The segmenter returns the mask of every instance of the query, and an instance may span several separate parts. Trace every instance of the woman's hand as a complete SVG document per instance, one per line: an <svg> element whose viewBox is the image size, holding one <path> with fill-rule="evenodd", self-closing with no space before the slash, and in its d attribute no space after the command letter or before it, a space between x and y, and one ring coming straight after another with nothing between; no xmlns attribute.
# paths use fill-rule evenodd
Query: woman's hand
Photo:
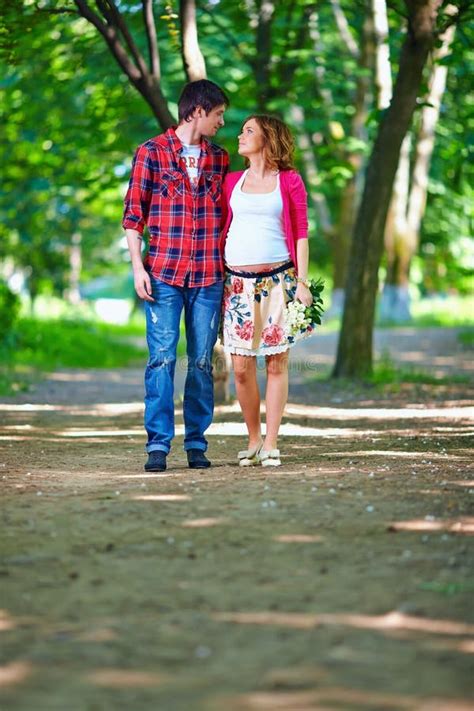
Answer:
<svg viewBox="0 0 474 711"><path fill-rule="evenodd" d="M306 307L311 306L313 301L313 297L309 288L305 284L298 282L296 291L295 298L305 305Z"/></svg>

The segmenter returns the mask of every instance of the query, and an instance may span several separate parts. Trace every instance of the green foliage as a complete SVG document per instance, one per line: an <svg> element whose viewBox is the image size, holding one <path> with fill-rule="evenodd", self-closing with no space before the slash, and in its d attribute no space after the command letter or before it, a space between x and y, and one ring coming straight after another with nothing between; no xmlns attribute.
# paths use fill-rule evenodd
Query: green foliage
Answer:
<svg viewBox="0 0 474 711"><path fill-rule="evenodd" d="M32 319L21 319L16 330L16 347L22 362L39 367L53 368L58 367L118 367L144 355L145 351L119 338L117 327L111 335L109 327L105 324L95 322L75 321L44 321Z"/></svg>
<svg viewBox="0 0 474 711"><path fill-rule="evenodd" d="M470 593L474 592L474 584L469 581L448 581L444 582L440 581L430 581L419 584L419 589L431 592L435 592L450 597L457 594Z"/></svg>
<svg viewBox="0 0 474 711"><path fill-rule="evenodd" d="M104 368L123 367L135 361L145 362L146 354L145 348L139 347L129 341L130 329L91 321L67 320L43 320L27 318L20 318L10 335L9 342L1 347L0 352L2 367L0 371L0 393L6 393L27 388L36 371L48 371L60 367L81 368L85 367Z"/></svg>
<svg viewBox="0 0 474 711"><path fill-rule="evenodd" d="M474 349L474 329L470 329L463 331L458 334L458 341L464 346L468 348Z"/></svg>
<svg viewBox="0 0 474 711"><path fill-rule="evenodd" d="M371 383L378 386L392 385L396 388L404 383L409 383L435 385L442 385L458 383L470 383L469 377L462 375L454 375L443 377L438 377L424 371L415 369L396 366L393 362L388 354L384 354L382 358L375 364L371 375L367 380Z"/></svg>
<svg viewBox="0 0 474 711"><path fill-rule="evenodd" d="M81 237L83 282L102 274L128 271L120 225L123 195L134 148L159 130L150 109L123 74L97 31L77 13L76 4L67 0L57 13L57 4L49 0L39 3L4 0L0 14L0 120L4 129L1 140L3 180L0 196L0 257L12 259L16 268L25 274L30 294L52 293L61 296L68 287L73 234ZM357 79L371 74L360 66L338 29L331 4L301 0L296 3L275 3L271 19L268 47L257 27L258 4L221 0L217 3L204 0L197 7L199 42L206 60L209 78L221 84L230 96L231 105L218 139L230 152L234 170L242 165L235 146L242 119L261 107L283 116L297 135L307 137L317 171L311 185L300 148L297 152L297 165L309 186L312 260L318 265L318 273L330 271L330 247L320 228L314 205L315 194L324 196L333 226L339 221L341 192L354 175L353 156L368 155L381 116L372 99L363 139L351 135ZM464 294L469 287L466 243L472 232L472 178L468 130L472 115L472 100L464 88L473 72L472 27L465 20L456 32L450 56L442 61L449 66L448 84L439 119L415 282L427 292L454 288ZM154 5L160 56L163 91L175 114L177 97L186 78L170 19L178 4L157 0ZM405 29L402 1L389 7L391 62L395 73ZM367 3L340 0L353 41L360 51ZM121 2L119 8L144 58L148 55L139 3ZM302 123L295 124L294 106L302 109Z"/></svg>
<svg viewBox="0 0 474 711"><path fill-rule="evenodd" d="M425 298L414 302L413 307L413 325L423 327L433 326L450 327L474 325L474 300L472 295L462 297L462 296L451 295L443 298Z"/></svg>
<svg viewBox="0 0 474 711"><path fill-rule="evenodd" d="M305 317L310 320L311 323L321 324L321 319L324 312L323 304L323 300L321 297L322 292L324 289L324 282L320 279L310 279L309 286L313 300L312 304L305 309Z"/></svg>
<svg viewBox="0 0 474 711"><path fill-rule="evenodd" d="M474 223L474 168L474 145L471 139L473 100L464 89L474 71L474 51L463 47L460 33L468 32L474 42L474 31L464 26L456 29L447 79L447 86L436 131L436 140L429 180L427 207L422 226L418 268L416 272L421 290L426 293L442 291L454 286L458 292L468 294L472 289L472 261L473 257L472 238Z"/></svg>
<svg viewBox="0 0 474 711"><path fill-rule="evenodd" d="M120 193L133 150L146 131L155 132L154 121L143 120L143 104L110 59L109 52L86 21L70 16L47 15L40 13L22 35L17 36L13 49L15 57L2 74L0 120L6 128L2 140L3 185L0 194L0 207L3 218L0 224L0 256L11 256L27 278L30 293L52 292L61 295L67 287L73 235L80 234L84 279L116 268L123 260L123 250L118 243L122 206Z"/></svg>
<svg viewBox="0 0 474 711"><path fill-rule="evenodd" d="M5 282L0 281L0 341L5 344L10 339L11 331L18 317L20 308L20 301L17 295L16 295L10 290Z"/></svg>

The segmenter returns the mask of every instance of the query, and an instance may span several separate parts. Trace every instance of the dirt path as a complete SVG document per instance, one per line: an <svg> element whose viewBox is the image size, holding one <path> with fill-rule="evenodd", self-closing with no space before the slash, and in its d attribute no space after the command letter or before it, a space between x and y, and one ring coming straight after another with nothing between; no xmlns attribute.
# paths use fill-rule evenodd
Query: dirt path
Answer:
<svg viewBox="0 0 474 711"><path fill-rule="evenodd" d="M471 351L461 344L458 337L462 329L456 328L437 328L415 329L406 327L395 329L376 329L374 341L375 358L389 357L395 365L425 372L437 378L458 375L474 378L474 359ZM87 404L121 402L141 402L143 398L143 367L105 371L100 369L77 370L67 369L51 374L30 391L4 400L11 403ZM332 332L319 335L302 342L293 349L291 358L290 401L312 404L331 402L333 390L337 390L336 399L340 396L340 388L313 382L319 376L328 375L334 363L337 346L337 332ZM186 372L185 357L178 360L176 368L175 394L177 401L182 397ZM463 385L455 389L458 397L462 397L467 391ZM262 386L264 382L264 368L262 363L259 369ZM438 396L444 393L442 388L430 393ZM380 394L374 391L369 396L380 399ZM353 390L350 399L357 397ZM231 392L234 392L231 376Z"/></svg>
<svg viewBox="0 0 474 711"><path fill-rule="evenodd" d="M181 418L178 412L178 435L164 475L143 473L141 369L126 371L57 373L34 392L0 404L1 432L2 535L0 569L0 708L93 711L124 709L239 711L333 709L441 711L466 711L471 707L474 642L472 555L474 477L469 449L474 423L473 394L468 385L408 386L396 390L339 388L305 379L306 402L296 396L287 410L282 441L284 464L278 471L237 469L234 453L245 444L237 407L219 407L210 436L213 469L195 473L183 467ZM423 338L400 347L400 354L419 352ZM462 364L454 372L468 372L468 353L455 355ZM440 349L432 358L454 358Z"/></svg>

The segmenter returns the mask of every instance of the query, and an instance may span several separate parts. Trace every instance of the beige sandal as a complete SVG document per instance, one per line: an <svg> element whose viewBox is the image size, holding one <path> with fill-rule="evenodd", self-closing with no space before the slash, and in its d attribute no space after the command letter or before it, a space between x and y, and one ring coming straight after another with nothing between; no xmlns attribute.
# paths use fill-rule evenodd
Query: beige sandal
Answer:
<svg viewBox="0 0 474 711"><path fill-rule="evenodd" d="M280 453L279 449L265 450L261 449L258 454L258 458L260 461L263 467L277 466L281 466Z"/></svg>
<svg viewBox="0 0 474 711"><path fill-rule="evenodd" d="M264 443L261 441L254 447L250 449L244 450L238 452L239 466L244 467L255 466L260 464L259 454Z"/></svg>

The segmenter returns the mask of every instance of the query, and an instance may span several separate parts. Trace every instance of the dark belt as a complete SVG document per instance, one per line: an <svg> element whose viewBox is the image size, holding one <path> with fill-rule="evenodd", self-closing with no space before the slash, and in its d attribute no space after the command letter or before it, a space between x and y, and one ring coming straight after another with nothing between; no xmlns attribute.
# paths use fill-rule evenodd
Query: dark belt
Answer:
<svg viewBox="0 0 474 711"><path fill-rule="evenodd" d="M294 267L294 263L291 260L271 270L259 272L239 271L233 270L226 266L226 272L232 275L247 278L266 277L274 275L282 272Z"/></svg>

